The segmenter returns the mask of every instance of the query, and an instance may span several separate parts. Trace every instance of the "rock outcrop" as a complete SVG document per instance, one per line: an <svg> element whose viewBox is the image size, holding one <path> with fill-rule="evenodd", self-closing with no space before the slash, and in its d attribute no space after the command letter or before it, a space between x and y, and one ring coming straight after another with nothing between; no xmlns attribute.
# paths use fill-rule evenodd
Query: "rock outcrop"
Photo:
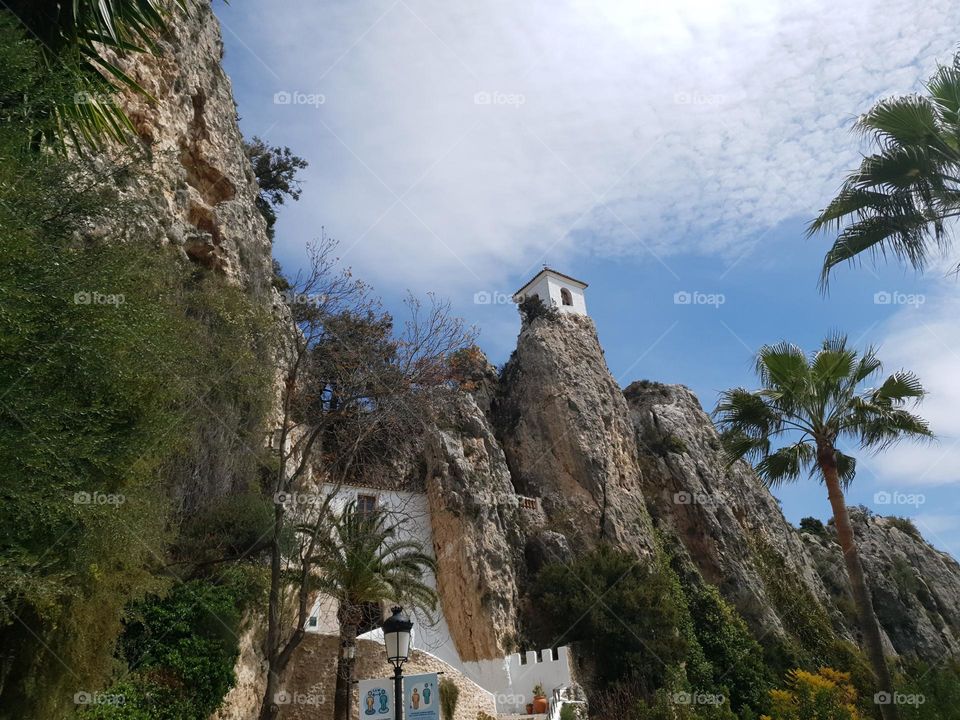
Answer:
<svg viewBox="0 0 960 720"><path fill-rule="evenodd" d="M830 607L829 596L796 530L785 520L778 502L746 463L738 462L728 469L716 429L692 392L684 386L634 381L624 392L636 434L643 473L644 496L657 527L679 541L687 556L706 581L717 586L725 597L734 604L758 636L786 636L790 627L783 616L787 613L767 591L770 554L784 565L775 572L789 572L825 609Z"/></svg>
<svg viewBox="0 0 960 720"><path fill-rule="evenodd" d="M853 507L850 513L875 611L889 647L905 657L934 663L947 656L960 656L960 566L955 559L929 545L910 522L901 518L877 516ZM821 532L803 531L801 537L808 552L813 557L836 606L841 609L849 627L858 635L857 620L841 553L832 524L827 524Z"/></svg>
<svg viewBox="0 0 960 720"><path fill-rule="evenodd" d="M438 586L445 618L462 660L469 661L501 658L514 650L518 602L517 566L523 560L520 551L524 544L519 503L513 489L506 461L486 417L470 394L460 393L436 433L427 454L427 494L430 506Z"/></svg>
<svg viewBox="0 0 960 720"><path fill-rule="evenodd" d="M592 320L579 315L546 315L523 323L516 350L504 369L492 412L498 437L511 471L513 484L519 494L540 499L549 527L585 547L603 540L643 556L651 554L655 546L651 522L646 509L636 444L624 396L607 368Z"/></svg>
<svg viewBox="0 0 960 720"><path fill-rule="evenodd" d="M149 168L121 176L121 194L144 205L134 230L141 239L158 237L181 249L185 256L200 266L219 272L257 293L268 291L271 274L271 247L263 218L254 204L258 187L243 146L230 80L221 67L223 47L219 25L207 0L190 0L185 11L171 5L169 27L157 41L157 53L133 53L118 60L118 65L154 99L127 92L121 100L139 136Z"/></svg>

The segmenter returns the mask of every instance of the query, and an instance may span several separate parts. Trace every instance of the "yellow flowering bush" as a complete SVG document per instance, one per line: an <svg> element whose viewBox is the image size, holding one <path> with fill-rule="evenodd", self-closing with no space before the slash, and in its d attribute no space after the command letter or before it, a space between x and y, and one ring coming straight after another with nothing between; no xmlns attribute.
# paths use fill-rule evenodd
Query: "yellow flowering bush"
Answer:
<svg viewBox="0 0 960 720"><path fill-rule="evenodd" d="M760 720L862 720L856 707L857 693L850 680L851 675L825 666L814 673L799 669L790 670L786 676L787 688L770 690L771 711L769 715L762 716Z"/></svg>

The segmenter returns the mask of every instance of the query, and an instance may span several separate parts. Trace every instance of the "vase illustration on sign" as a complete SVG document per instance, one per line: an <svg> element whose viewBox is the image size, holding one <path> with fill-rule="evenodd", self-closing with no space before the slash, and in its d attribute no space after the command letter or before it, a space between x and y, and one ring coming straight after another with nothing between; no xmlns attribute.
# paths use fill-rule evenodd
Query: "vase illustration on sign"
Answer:
<svg viewBox="0 0 960 720"><path fill-rule="evenodd" d="M426 683L424 687L423 695L424 705L426 706L430 704L431 690L429 684L430 683Z"/></svg>
<svg viewBox="0 0 960 720"><path fill-rule="evenodd" d="M386 692L381 691L379 699L380 703L379 714L386 714L388 711L388 703L389 701Z"/></svg>
<svg viewBox="0 0 960 720"><path fill-rule="evenodd" d="M417 689L414 688L411 699L413 709L418 709L420 702L420 695Z"/></svg>
<svg viewBox="0 0 960 720"><path fill-rule="evenodd" d="M367 708L365 711L365 715L370 715L375 714L374 703L374 699L372 691L367 693L366 702Z"/></svg>

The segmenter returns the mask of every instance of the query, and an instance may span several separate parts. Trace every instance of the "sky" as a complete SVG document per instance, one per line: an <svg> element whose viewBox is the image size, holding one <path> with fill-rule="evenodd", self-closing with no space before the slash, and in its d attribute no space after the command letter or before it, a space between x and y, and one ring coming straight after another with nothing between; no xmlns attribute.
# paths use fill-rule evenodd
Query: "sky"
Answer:
<svg viewBox="0 0 960 720"><path fill-rule="evenodd" d="M441 0L286 0L265 5L236 0L215 6L223 28L225 57L245 135L288 147L308 160L301 200L281 207L274 253L288 272L303 264L306 244L324 233L338 240L343 261L374 286L389 308L398 309L406 292L439 294L481 332L479 342L494 363L503 363L515 345L520 320L508 297L545 264L590 283L585 295L611 370L621 386L639 378L688 385L710 411L722 389L753 385L752 358L761 345L786 339L811 350L830 331L844 331L857 346L878 345L887 370L915 370L931 393L920 409L939 437L935 445L901 445L878 456L863 456L848 502L911 518L934 545L960 558L960 323L960 281L951 271L960 259L960 246L921 275L891 263L840 268L827 296L818 292L817 278L829 237L804 238L804 226L827 203L868 145L850 131L856 117L880 97L920 91L938 63L949 63L960 39L960 5L946 0L827 0L588 0L452 2ZM823 486L803 482L775 491L789 520L830 515Z"/></svg>

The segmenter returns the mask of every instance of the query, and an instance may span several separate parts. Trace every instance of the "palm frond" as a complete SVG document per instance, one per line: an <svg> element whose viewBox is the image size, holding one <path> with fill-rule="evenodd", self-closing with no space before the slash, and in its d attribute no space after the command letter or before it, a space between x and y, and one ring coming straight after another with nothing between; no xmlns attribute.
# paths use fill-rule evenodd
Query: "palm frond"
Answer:
<svg viewBox="0 0 960 720"><path fill-rule="evenodd" d="M854 126L856 131L866 134L871 134L883 145L917 144L926 142L937 136L939 129L937 114L932 104L928 99L918 95L910 95L880 100L869 110L860 117Z"/></svg>
<svg viewBox="0 0 960 720"><path fill-rule="evenodd" d="M799 479L804 469L809 468L816 459L816 451L808 439L783 447L765 456L755 467L757 474L768 486L773 487Z"/></svg>

